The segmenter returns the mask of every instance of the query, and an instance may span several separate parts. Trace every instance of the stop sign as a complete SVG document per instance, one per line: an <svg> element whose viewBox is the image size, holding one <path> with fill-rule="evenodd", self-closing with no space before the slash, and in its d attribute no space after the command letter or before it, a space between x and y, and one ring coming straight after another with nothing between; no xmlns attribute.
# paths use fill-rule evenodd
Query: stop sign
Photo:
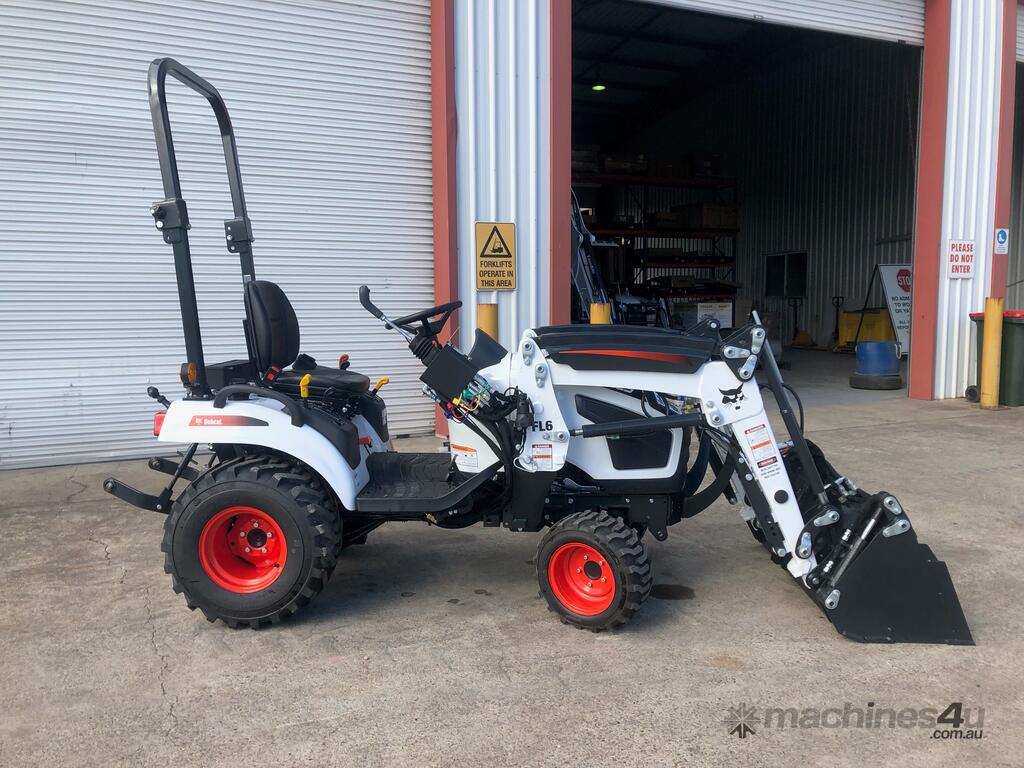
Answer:
<svg viewBox="0 0 1024 768"><path fill-rule="evenodd" d="M897 284L901 290L908 293L911 291L912 279L912 274L910 270L903 268L897 273L896 280Z"/></svg>

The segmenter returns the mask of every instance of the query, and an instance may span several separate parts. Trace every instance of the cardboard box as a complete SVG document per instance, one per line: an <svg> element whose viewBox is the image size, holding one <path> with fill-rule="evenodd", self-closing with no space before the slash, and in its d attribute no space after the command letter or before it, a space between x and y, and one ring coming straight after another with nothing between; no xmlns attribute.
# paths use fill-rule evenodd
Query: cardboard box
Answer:
<svg viewBox="0 0 1024 768"><path fill-rule="evenodd" d="M683 216L680 212L674 211L659 211L648 214L646 218L646 226L658 229L677 229L686 226L683 222Z"/></svg>
<svg viewBox="0 0 1024 768"><path fill-rule="evenodd" d="M733 328L733 308L734 306L732 301L726 301L706 302L702 301L697 303L697 311L698 321L709 316L719 321L721 328Z"/></svg>
<svg viewBox="0 0 1024 768"><path fill-rule="evenodd" d="M654 176L662 177L675 178L687 177L692 175L692 166L689 158L684 159L670 160L651 160L649 164L650 173Z"/></svg>
<svg viewBox="0 0 1024 768"><path fill-rule="evenodd" d="M611 174L645 174L648 169L648 162L646 156L642 155L619 155L615 156L606 156L603 161L604 172Z"/></svg>
<svg viewBox="0 0 1024 768"><path fill-rule="evenodd" d="M699 202L674 207L673 212L679 214L678 219L680 227L696 229L715 229L730 230L739 229L738 206L730 204Z"/></svg>
<svg viewBox="0 0 1024 768"><path fill-rule="evenodd" d="M717 153L703 152L691 154L690 161L693 174L699 176L721 176L721 155Z"/></svg>
<svg viewBox="0 0 1024 768"><path fill-rule="evenodd" d="M597 175L600 171L600 162L599 149L598 145L574 145L572 149L572 172L581 175Z"/></svg>

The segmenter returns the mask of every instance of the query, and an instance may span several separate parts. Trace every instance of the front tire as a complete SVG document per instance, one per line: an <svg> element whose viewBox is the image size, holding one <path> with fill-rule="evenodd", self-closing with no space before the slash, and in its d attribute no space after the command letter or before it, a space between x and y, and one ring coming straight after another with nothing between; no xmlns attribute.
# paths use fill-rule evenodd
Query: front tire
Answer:
<svg viewBox="0 0 1024 768"><path fill-rule="evenodd" d="M569 515L552 526L541 541L536 560L537 575L541 593L551 610L559 614L565 623L595 631L620 627L632 619L650 593L653 582L649 557L636 532L620 519L602 511L586 511Z"/></svg>
<svg viewBox="0 0 1024 768"><path fill-rule="evenodd" d="M174 591L183 594L190 609L199 608L210 622L220 619L230 626L258 629L275 624L304 607L323 589L335 565L341 534L341 519L334 504L319 478L299 462L274 456L245 457L220 464L191 484L175 501L165 524L162 546L165 556L165 571L171 575Z"/></svg>

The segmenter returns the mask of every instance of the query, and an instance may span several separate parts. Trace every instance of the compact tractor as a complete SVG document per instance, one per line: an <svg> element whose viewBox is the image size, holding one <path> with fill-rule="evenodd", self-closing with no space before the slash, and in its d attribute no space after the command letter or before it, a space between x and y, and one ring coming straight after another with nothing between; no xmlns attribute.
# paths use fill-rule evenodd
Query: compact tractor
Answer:
<svg viewBox="0 0 1024 768"><path fill-rule="evenodd" d="M173 250L187 358L180 371L186 395L172 403L151 386L148 394L162 405L153 427L160 441L184 445L180 461L152 458L149 466L172 476L160 495L145 494L111 477L103 488L131 505L166 514L162 547L174 590L212 621L257 629L280 622L305 606L323 589L340 555L385 522L418 521L449 530L474 525L541 534L535 563L540 593L565 623L594 630L620 627L634 616L652 591L652 568L644 537L665 541L670 528L724 499L737 510L752 534L843 635L859 641L971 644L972 639L946 566L920 542L900 501L889 492L869 493L838 473L805 434L759 319L727 333L711 318L686 331L616 325L565 325L526 329L511 351L478 329L468 355L440 338L459 301L392 318L374 304L368 286L358 287L359 302L386 327L401 336L422 366L423 393L447 415L451 441L446 452L406 453L393 450L381 388L343 359L335 368L301 353L297 315L281 287L255 276L252 243L231 121L215 87L170 58L149 67L149 95L165 197L150 208L158 231ZM178 175L165 94L168 75L206 97L219 122L234 212L224 225L227 248L241 264L246 358L211 365L204 360L189 246L189 221ZM779 442L761 398L766 390L776 401L789 440Z"/></svg>

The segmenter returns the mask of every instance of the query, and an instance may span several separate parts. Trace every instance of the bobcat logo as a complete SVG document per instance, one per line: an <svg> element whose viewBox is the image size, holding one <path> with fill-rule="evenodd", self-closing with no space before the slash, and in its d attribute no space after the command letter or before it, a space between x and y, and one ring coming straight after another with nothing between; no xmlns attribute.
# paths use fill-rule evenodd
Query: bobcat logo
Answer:
<svg viewBox="0 0 1024 768"><path fill-rule="evenodd" d="M727 405L740 402L744 400L745 396L742 391L743 385L734 389L721 389L719 390L722 396L722 404Z"/></svg>

